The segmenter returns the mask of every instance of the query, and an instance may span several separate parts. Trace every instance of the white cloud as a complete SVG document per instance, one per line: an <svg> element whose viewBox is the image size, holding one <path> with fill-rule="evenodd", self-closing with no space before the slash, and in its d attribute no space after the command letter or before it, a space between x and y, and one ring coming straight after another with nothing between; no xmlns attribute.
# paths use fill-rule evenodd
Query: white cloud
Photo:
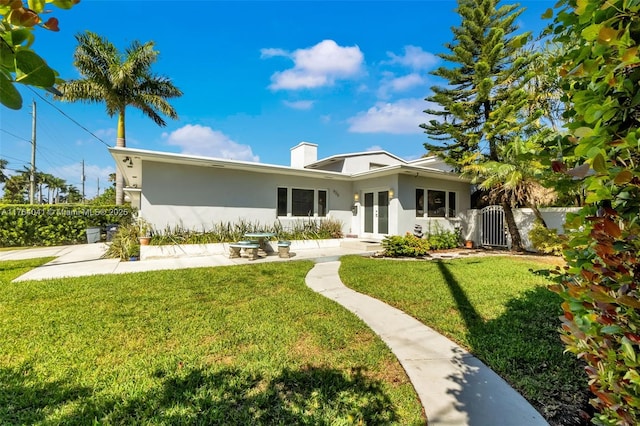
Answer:
<svg viewBox="0 0 640 426"><path fill-rule="evenodd" d="M333 85L337 79L346 79L356 76L361 72L364 56L358 46L345 47L339 46L334 40L325 40L307 49L297 49L292 54L280 49L269 48L261 50L261 57L266 58L277 56L289 56L294 62L293 68L274 73L271 77L272 82L269 87L273 90L287 89L292 90L308 88L314 88Z"/></svg>
<svg viewBox="0 0 640 426"><path fill-rule="evenodd" d="M377 151L381 151L384 149L380 146L378 145L374 145L369 147L364 151L368 152Z"/></svg>
<svg viewBox="0 0 640 426"><path fill-rule="evenodd" d="M387 98L392 93L404 92L415 87L425 84L426 80L422 76L417 73L412 73L407 75L399 77L393 77L392 74L387 74L392 77L384 80L383 80L378 91L378 96L382 98Z"/></svg>
<svg viewBox="0 0 640 426"><path fill-rule="evenodd" d="M387 52L387 54L391 59L385 63L392 64L399 64L410 68L414 70L422 70L431 68L438 63L439 59L437 56L429 52L425 52L421 47L409 45L403 48L405 54L401 55L397 55L392 52Z"/></svg>
<svg viewBox="0 0 640 426"><path fill-rule="evenodd" d="M349 131L356 133L380 133L403 134L411 134L423 132L419 125L428 121L429 117L422 112L429 106L424 100L419 98L410 98L391 103L379 102L374 106L366 110L347 120L350 124Z"/></svg>
<svg viewBox="0 0 640 426"><path fill-rule="evenodd" d="M101 138L111 138L115 139L116 135L116 128L108 128L104 129L99 129L92 132L97 136Z"/></svg>
<svg viewBox="0 0 640 426"><path fill-rule="evenodd" d="M170 133L163 133L163 137L167 139L167 144L180 147L181 153L191 155L198 155L218 158L238 160L259 162L259 157L254 155L250 146L237 143L221 132L206 126L188 124Z"/></svg>
<svg viewBox="0 0 640 426"><path fill-rule="evenodd" d="M308 110L312 108L314 104L315 101L310 100L290 101L286 101L286 100L282 102L288 107L299 110Z"/></svg>
<svg viewBox="0 0 640 426"><path fill-rule="evenodd" d="M389 86L396 92L400 91L404 91L424 83L424 78L416 73L414 73L400 77L394 79L389 82Z"/></svg>
<svg viewBox="0 0 640 426"><path fill-rule="evenodd" d="M285 50L277 48L264 48L260 50L261 54L261 58L265 59L266 58L276 57L283 56L289 56L289 52Z"/></svg>

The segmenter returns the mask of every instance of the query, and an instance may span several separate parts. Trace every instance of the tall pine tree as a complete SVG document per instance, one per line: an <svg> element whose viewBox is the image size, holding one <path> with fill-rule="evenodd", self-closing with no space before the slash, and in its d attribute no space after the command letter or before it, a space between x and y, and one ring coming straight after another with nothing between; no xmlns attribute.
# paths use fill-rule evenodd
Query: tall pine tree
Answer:
<svg viewBox="0 0 640 426"><path fill-rule="evenodd" d="M530 134L533 120L525 111L528 95L524 87L529 77L531 55L527 55L523 48L530 39L530 33L514 34L517 30L516 20L523 10L517 5L498 5L498 0L458 0L457 11L461 18L460 26L452 28L454 41L445 45L449 52L438 55L448 63L435 70L432 74L446 80L446 84L432 87L433 95L425 99L436 106L423 111L435 118L421 126L435 143L425 143L425 149L438 153L461 172L472 163L479 164L490 161L499 163L505 160L501 154L510 142ZM511 201L504 199L496 199L503 207L514 250L522 250L522 243L513 215ZM479 181L487 176L476 175ZM483 168L471 167L477 171Z"/></svg>

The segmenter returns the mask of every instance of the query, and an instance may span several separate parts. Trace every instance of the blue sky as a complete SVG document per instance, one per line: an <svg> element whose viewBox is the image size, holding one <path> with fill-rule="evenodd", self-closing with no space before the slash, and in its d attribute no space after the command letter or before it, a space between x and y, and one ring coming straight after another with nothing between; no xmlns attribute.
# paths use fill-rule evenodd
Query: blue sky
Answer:
<svg viewBox="0 0 640 426"><path fill-rule="evenodd" d="M157 74L169 77L185 94L172 102L180 117L161 128L133 108L127 110L127 147L289 165L289 149L302 141L317 143L320 158L342 153L383 149L408 160L424 155L423 143L429 140L418 126L429 118L422 112L428 105L423 99L430 94L430 86L443 83L428 73L443 63L436 55L445 51L443 45L452 40L451 27L459 23L454 0L394 1L194 1L184 2L150 0L127 1L85 0L69 11L51 9L60 22L60 33L37 29L34 48L66 80L80 77L71 62L76 43L74 35L87 29L106 37L122 51L134 40L153 41L160 55L153 69ZM80 188L81 162L85 160L86 195L90 198L96 195L98 178L102 191L114 166L105 144L115 145L116 117L108 117L102 104L61 103L39 93L99 138L95 138L30 91L21 89L25 105L17 113L0 106L0 157L9 160L9 169L21 169L30 162L31 101L37 102L37 169L61 177ZM556 1L521 1L526 10L519 20L521 31L539 32L546 23L539 16Z"/></svg>

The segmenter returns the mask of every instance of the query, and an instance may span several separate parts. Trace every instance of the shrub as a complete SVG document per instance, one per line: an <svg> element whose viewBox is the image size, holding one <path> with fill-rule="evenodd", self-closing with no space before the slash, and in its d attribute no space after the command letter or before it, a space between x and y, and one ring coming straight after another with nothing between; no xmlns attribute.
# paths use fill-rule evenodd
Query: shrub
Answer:
<svg viewBox="0 0 640 426"><path fill-rule="evenodd" d="M5 247L31 246L36 245L41 246L86 243L86 227L104 227L108 224L126 224L131 222L133 215L133 211L130 207L122 206L98 206L60 204L56 205L0 205L0 246Z"/></svg>
<svg viewBox="0 0 640 426"><path fill-rule="evenodd" d="M455 231L448 231L440 230L435 233L431 234L427 234L426 238L432 250L439 250L450 249L459 247L460 243L460 238L459 234Z"/></svg>
<svg viewBox="0 0 640 426"><path fill-rule="evenodd" d="M560 236L555 229L549 229L544 226L540 222L536 222L528 235L533 246L539 253L550 254L556 256L562 256L563 245L566 240L565 236Z"/></svg>
<svg viewBox="0 0 640 426"><path fill-rule="evenodd" d="M384 251L384 255L392 257L400 257L404 256L413 257L423 256L428 254L430 247L429 243L427 240L419 238L409 233L404 236L388 236L383 239L382 244Z"/></svg>
<svg viewBox="0 0 640 426"><path fill-rule="evenodd" d="M140 249L138 237L140 232L139 226L135 223L131 223L120 227L119 228L111 242L108 249L103 256L106 258L118 258L122 260L128 260L133 256L138 257L140 254Z"/></svg>
<svg viewBox="0 0 640 426"><path fill-rule="evenodd" d="M429 223L429 228L425 236L432 250L440 250L456 248L460 246L461 238L461 229L451 230L445 230L436 222L434 223Z"/></svg>
<svg viewBox="0 0 640 426"><path fill-rule="evenodd" d="M624 0L592 0L574 1L564 0L559 3L564 7L557 15L554 33L556 42L565 44L559 66L560 84L566 91L563 100L570 106L565 113L568 135L555 142L563 150L550 167L581 181L585 196L585 205L576 215L567 215L567 228L572 230L564 253L567 265L554 290L563 298L562 339L568 350L585 361L589 389L595 394L591 402L599 412L592 422L604 425L640 425L640 219L639 117L640 83L640 2Z"/></svg>

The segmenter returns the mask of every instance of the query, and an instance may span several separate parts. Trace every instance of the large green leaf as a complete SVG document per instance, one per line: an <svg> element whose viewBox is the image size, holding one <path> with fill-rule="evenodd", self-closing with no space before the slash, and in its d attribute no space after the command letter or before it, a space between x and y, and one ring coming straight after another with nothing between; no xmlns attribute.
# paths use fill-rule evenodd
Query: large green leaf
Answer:
<svg viewBox="0 0 640 426"><path fill-rule="evenodd" d="M602 24L593 24L588 26L582 30L581 35L587 40L592 41L596 39L602 27Z"/></svg>
<svg viewBox="0 0 640 426"><path fill-rule="evenodd" d="M16 81L25 84L42 87L52 87L55 83L55 73L46 63L46 62L35 53L28 50L20 50L15 53L16 75Z"/></svg>
<svg viewBox="0 0 640 426"><path fill-rule="evenodd" d="M42 13L44 9L45 1L46 0L28 0L28 4L29 8L33 10L37 13Z"/></svg>
<svg viewBox="0 0 640 426"><path fill-rule="evenodd" d="M606 174L609 172L608 171L604 157L601 153L598 153L594 158L592 164L592 168L597 172L601 174Z"/></svg>
<svg viewBox="0 0 640 426"><path fill-rule="evenodd" d="M15 47L20 45L26 41L25 47L29 47L34 41L34 36L32 30L27 28L19 28L3 33L2 36L6 41L9 45Z"/></svg>
<svg viewBox="0 0 640 426"><path fill-rule="evenodd" d="M13 50L9 47L6 43L0 42L0 64L6 71L11 72L15 72L15 64L14 62L15 58Z"/></svg>
<svg viewBox="0 0 640 426"><path fill-rule="evenodd" d="M4 73L0 72L0 103L9 108L17 110L22 107L22 99L20 94L13 84L12 81L7 78Z"/></svg>
<svg viewBox="0 0 640 426"><path fill-rule="evenodd" d="M64 9L69 9L79 2L79 0L47 0L47 2L51 2L52 3L58 7Z"/></svg>

